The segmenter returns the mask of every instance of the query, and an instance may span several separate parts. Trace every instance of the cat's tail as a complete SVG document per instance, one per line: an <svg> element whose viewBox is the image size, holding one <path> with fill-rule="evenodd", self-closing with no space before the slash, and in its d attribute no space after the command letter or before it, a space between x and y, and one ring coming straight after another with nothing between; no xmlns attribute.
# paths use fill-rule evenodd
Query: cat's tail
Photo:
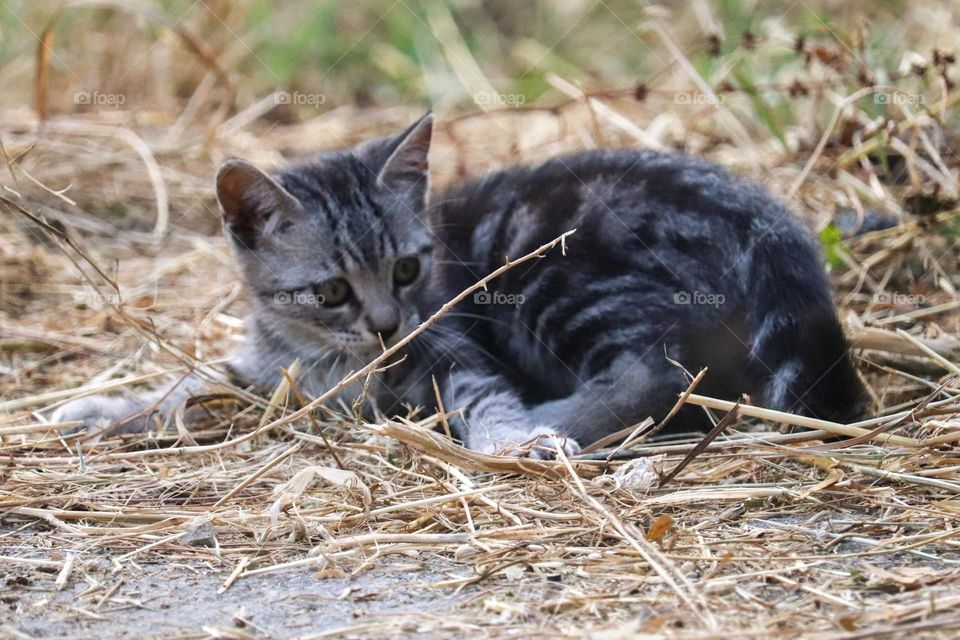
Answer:
<svg viewBox="0 0 960 640"><path fill-rule="evenodd" d="M863 417L869 406L868 397L856 371L831 298L829 286L816 250L812 244L791 234L770 234L758 242L751 252L746 285L750 300L747 317L750 339L749 364L756 380L762 380L761 402L764 406L847 424Z"/></svg>

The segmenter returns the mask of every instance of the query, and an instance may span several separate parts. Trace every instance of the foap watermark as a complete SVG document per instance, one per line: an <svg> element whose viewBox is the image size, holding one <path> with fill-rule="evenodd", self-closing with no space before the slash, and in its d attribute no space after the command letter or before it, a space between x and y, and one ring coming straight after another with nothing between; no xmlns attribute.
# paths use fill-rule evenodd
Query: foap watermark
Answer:
<svg viewBox="0 0 960 640"><path fill-rule="evenodd" d="M311 306L318 307L324 305L324 296L307 291L298 290L296 291L279 291L274 294L274 303L280 305L288 306L286 305Z"/></svg>
<svg viewBox="0 0 960 640"><path fill-rule="evenodd" d="M507 107L519 107L525 105L526 101L526 95L519 93L477 92L473 97L476 104L482 107L486 106Z"/></svg>
<svg viewBox="0 0 960 640"><path fill-rule="evenodd" d="M276 105L289 105L310 106L317 108L326 103L326 95L319 93L307 93L296 91L291 92L283 90L274 92L274 100Z"/></svg>
<svg viewBox="0 0 960 640"><path fill-rule="evenodd" d="M716 293L707 293L696 291L689 292L687 291L679 291L674 294L673 298L674 304L685 305L708 306L719 307L725 304L725 295Z"/></svg>
<svg viewBox="0 0 960 640"><path fill-rule="evenodd" d="M91 91L81 90L75 92L73 99L75 105L84 106L109 107L115 109L119 108L125 104L126 100L125 94L119 93L105 93L97 91Z"/></svg>
<svg viewBox="0 0 960 640"><path fill-rule="evenodd" d="M874 94L874 102L879 105L916 106L921 106L927 104L927 99L925 95L919 94L914 94L897 91L893 92L880 92Z"/></svg>
<svg viewBox="0 0 960 640"><path fill-rule="evenodd" d="M879 304L895 306L908 306L919 307L926 303L926 296L918 294L907 294L896 292L881 291L874 294L873 298L873 302Z"/></svg>
<svg viewBox="0 0 960 640"><path fill-rule="evenodd" d="M505 305L517 307L523 304L526 297L522 294L505 293L499 291L481 290L474 293L473 299L475 304L482 305Z"/></svg>
<svg viewBox="0 0 960 640"><path fill-rule="evenodd" d="M719 105L725 102L725 97L720 94L710 94L699 92L682 92L675 94L674 99L675 104L686 105L704 106L713 105Z"/></svg>

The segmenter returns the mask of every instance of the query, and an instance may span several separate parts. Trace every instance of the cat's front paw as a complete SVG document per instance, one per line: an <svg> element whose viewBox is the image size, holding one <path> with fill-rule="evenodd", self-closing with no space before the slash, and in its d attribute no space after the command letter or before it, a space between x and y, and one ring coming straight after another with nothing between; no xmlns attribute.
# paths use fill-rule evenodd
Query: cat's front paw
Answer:
<svg viewBox="0 0 960 640"><path fill-rule="evenodd" d="M152 423L150 417L144 414L143 408L134 401L122 397L101 395L82 398L68 402L55 410L51 417L51 423L81 422L81 424L65 430L66 433L73 433L84 430L88 433L131 433L144 431L150 428Z"/></svg>
<svg viewBox="0 0 960 640"><path fill-rule="evenodd" d="M542 430L531 435L530 439L511 449L504 451L505 455L542 460L551 460L557 458L557 448L561 449L566 457L570 457L579 453L581 448L578 442L571 437L553 433L547 430Z"/></svg>
<svg viewBox="0 0 960 640"><path fill-rule="evenodd" d="M547 428L536 428L532 430L519 430L493 435L485 432L472 434L467 444L470 448L487 454L529 458L542 460L555 459L558 446L567 457L575 455L580 452L581 447L577 441L571 437L558 434Z"/></svg>

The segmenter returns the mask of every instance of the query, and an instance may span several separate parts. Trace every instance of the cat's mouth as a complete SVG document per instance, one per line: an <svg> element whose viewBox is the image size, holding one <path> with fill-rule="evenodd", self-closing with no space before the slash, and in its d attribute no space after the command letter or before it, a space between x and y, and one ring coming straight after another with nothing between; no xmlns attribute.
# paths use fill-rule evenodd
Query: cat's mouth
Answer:
<svg viewBox="0 0 960 640"><path fill-rule="evenodd" d="M375 353L375 355L380 353L385 348L390 348L394 346L404 338L409 332L407 328L402 328L393 334L381 340L381 336L377 334L365 334L362 340L369 350Z"/></svg>
<svg viewBox="0 0 960 640"><path fill-rule="evenodd" d="M371 360L380 354L386 348L390 348L407 335L408 331L400 330L388 338L381 340L379 335L366 333L352 332L334 334L333 342L336 348L343 352L354 356L360 359Z"/></svg>

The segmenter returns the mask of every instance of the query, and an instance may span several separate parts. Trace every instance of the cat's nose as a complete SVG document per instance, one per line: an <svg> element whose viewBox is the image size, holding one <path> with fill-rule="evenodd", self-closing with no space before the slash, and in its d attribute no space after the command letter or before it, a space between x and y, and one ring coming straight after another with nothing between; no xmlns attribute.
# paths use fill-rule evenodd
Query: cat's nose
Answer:
<svg viewBox="0 0 960 640"><path fill-rule="evenodd" d="M379 334L385 341L393 337L398 331L400 327L400 315L397 309L392 307L385 307L371 311L367 319L367 328L374 334Z"/></svg>
<svg viewBox="0 0 960 640"><path fill-rule="evenodd" d="M372 333L379 334L385 341L391 338L399 331L399 322L394 322L394 323L377 326L371 324L370 329Z"/></svg>

